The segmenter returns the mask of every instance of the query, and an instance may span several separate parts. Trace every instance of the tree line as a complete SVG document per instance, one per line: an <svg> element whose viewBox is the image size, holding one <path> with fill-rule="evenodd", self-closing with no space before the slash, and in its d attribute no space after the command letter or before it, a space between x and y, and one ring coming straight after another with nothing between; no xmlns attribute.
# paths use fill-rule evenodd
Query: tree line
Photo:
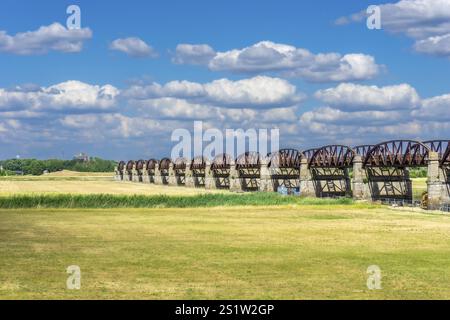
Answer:
<svg viewBox="0 0 450 320"><path fill-rule="evenodd" d="M20 172L26 175L42 175L45 171L50 172L55 172L63 170L68 170L82 172L112 172L116 163L115 161L98 158L95 157L85 162L77 160L70 160L50 159L46 160L30 159L18 159L0 160L0 166L4 169L0 171L0 175L15 174L16 172Z"/></svg>

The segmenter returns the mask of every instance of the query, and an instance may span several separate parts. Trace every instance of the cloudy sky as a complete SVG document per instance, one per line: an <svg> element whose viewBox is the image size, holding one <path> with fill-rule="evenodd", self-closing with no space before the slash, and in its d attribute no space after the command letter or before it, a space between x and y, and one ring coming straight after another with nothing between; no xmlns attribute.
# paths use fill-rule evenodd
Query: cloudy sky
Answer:
<svg viewBox="0 0 450 320"><path fill-rule="evenodd" d="M257 1L166 0L162 1L43 1L1 0L0 8L0 158L25 157L46 158L50 157L69 158L80 151L110 159L146 158L167 156L174 145L170 140L172 131L178 128L193 129L193 122L201 120L206 128L227 129L280 128L280 146L301 149L334 143L353 145L379 142L390 139L450 139L450 0L404 0L400 1L330 0L300 1L271 0ZM369 30L366 25L366 8L374 4L380 5L382 30ZM68 29L66 8L73 3L81 7L81 25L79 29Z"/></svg>

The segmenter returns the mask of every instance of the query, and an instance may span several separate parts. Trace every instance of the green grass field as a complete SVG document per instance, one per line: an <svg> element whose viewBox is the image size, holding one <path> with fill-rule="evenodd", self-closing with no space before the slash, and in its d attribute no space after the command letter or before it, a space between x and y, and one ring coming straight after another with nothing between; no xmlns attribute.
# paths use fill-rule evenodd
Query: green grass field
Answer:
<svg viewBox="0 0 450 320"><path fill-rule="evenodd" d="M292 197L282 196L276 193L244 193L240 194L232 193L217 194L179 195L121 195L99 194L88 195L84 194L44 194L40 195L30 194L24 194L4 196L0 196L0 209L4 209L61 208L65 209L70 208L78 209L133 208L194 208L215 207L224 206L228 207L239 206L268 206L266 207L281 205L327 205L354 204L353 200L349 198L329 199L331 198L316 198Z"/></svg>
<svg viewBox="0 0 450 320"><path fill-rule="evenodd" d="M0 210L0 297L4 299L59 299L63 298L78 299L243 299L405 299L450 298L450 217L391 210L386 208L365 208L361 205L303 206L174 209L30 209ZM81 290L66 290L66 267L77 264L82 269ZM367 266L376 264L382 269L382 290L367 290Z"/></svg>
<svg viewBox="0 0 450 320"><path fill-rule="evenodd" d="M450 215L403 211L366 203L356 203L347 199L336 200L283 197L272 194L232 194L223 191L209 192L203 190L106 181L103 176L93 177L62 174L58 177L0 179L0 299L290 299L450 299ZM367 267L378 264L382 271L382 290L367 289ZM81 290L68 290L66 267L77 264L81 269ZM417 190L425 184L420 181L414 185Z"/></svg>

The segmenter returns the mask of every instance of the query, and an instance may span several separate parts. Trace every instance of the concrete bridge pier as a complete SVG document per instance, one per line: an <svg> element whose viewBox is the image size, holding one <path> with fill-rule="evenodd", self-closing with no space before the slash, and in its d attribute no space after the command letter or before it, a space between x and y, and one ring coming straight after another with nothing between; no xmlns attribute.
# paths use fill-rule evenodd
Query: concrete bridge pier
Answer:
<svg viewBox="0 0 450 320"><path fill-rule="evenodd" d="M300 192L302 196L315 197L316 197L314 182L313 180L311 171L308 165L308 160L304 158L301 159L300 172Z"/></svg>
<svg viewBox="0 0 450 320"><path fill-rule="evenodd" d="M359 155L355 155L353 162L353 170L352 191L352 195L355 200L370 200L371 198L370 189L368 183L366 171L363 167L363 158Z"/></svg>
<svg viewBox="0 0 450 320"><path fill-rule="evenodd" d="M193 174L193 170L192 172L191 168L189 164L186 165L185 174L185 186L189 188L195 188L195 180Z"/></svg>
<svg viewBox="0 0 450 320"><path fill-rule="evenodd" d="M428 169L427 180L428 202L428 210L438 210L444 204L450 204L449 183L447 174L449 169L444 167L442 168L440 167L439 158L439 154L435 152L430 152L429 155Z"/></svg>
<svg viewBox="0 0 450 320"><path fill-rule="evenodd" d="M115 175L114 176L114 180L117 181L121 181L121 174L117 166L116 168L115 166L114 171Z"/></svg>
<svg viewBox="0 0 450 320"><path fill-rule="evenodd" d="M148 171L149 183L154 184L155 184L155 173L156 173L155 169L150 170Z"/></svg>
<svg viewBox="0 0 450 320"><path fill-rule="evenodd" d="M127 181L127 182L131 181L129 171L126 169L124 169L123 172L123 181Z"/></svg>
<svg viewBox="0 0 450 320"><path fill-rule="evenodd" d="M178 186L178 182L177 178L175 174L174 164L172 163L170 163L169 167L167 181L168 179L168 185L171 186Z"/></svg>
<svg viewBox="0 0 450 320"><path fill-rule="evenodd" d="M132 173L132 181L135 182L140 182L139 172L136 167L136 162L133 166Z"/></svg>
<svg viewBox="0 0 450 320"><path fill-rule="evenodd" d="M212 190L217 189L216 179L215 179L213 170L211 168L211 164L208 160L206 163L205 172L205 189L209 189Z"/></svg>
<svg viewBox="0 0 450 320"><path fill-rule="evenodd" d="M154 183L157 185L164 185L164 178L161 172L160 168L160 164L158 162L155 166L155 168Z"/></svg>
<svg viewBox="0 0 450 320"><path fill-rule="evenodd" d="M262 192L274 192L274 186L269 166L269 159L265 158L266 159L261 159L260 180L259 187L259 191Z"/></svg>
<svg viewBox="0 0 450 320"><path fill-rule="evenodd" d="M150 183L150 179L149 172L144 166L144 169L142 171L142 182L146 184L149 184Z"/></svg>
<svg viewBox="0 0 450 320"><path fill-rule="evenodd" d="M230 166L230 176L229 174L230 190L232 192L240 192L238 193L244 192L243 188L242 181L240 178L239 172L236 168L236 165L233 161Z"/></svg>

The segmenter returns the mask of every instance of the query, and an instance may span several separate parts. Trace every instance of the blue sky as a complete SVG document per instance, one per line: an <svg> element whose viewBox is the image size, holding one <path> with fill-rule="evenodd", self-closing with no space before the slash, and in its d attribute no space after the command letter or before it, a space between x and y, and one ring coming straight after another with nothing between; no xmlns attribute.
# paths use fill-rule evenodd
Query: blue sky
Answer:
<svg viewBox="0 0 450 320"><path fill-rule="evenodd" d="M0 5L0 138L0 158L21 157L70 157L80 151L112 159L158 157L168 154L173 145L170 141L171 130L178 128L192 129L194 120L203 120L209 127L226 128L280 128L282 145L302 149L326 143L372 143L395 137L416 139L449 138L450 128L445 113L450 101L449 93L450 55L450 0L364 1L360 0L280 1L19 1L3 0ZM351 15L364 11L371 4L381 5L382 30L368 30L365 20ZM81 31L77 34L57 27L66 28L66 7L76 3L81 9ZM190 49L210 53L200 56L189 56ZM181 89L163 85L188 81ZM190 95L202 85L202 98ZM52 25L54 29L37 32L39 28ZM352 55L353 62L348 66L347 55ZM335 23L341 17L345 23ZM15 36L29 31L27 36Z"/></svg>

